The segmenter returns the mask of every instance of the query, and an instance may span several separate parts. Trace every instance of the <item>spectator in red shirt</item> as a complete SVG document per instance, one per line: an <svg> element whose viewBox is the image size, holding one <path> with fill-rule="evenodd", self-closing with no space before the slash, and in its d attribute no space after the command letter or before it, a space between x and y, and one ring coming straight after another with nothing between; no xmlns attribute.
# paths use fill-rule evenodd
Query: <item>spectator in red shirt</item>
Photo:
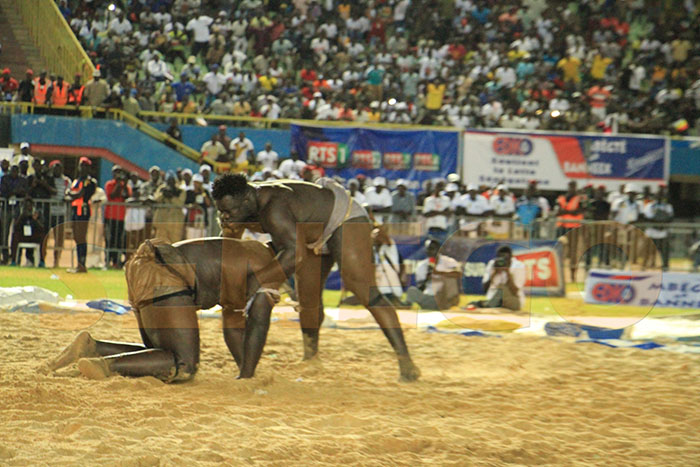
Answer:
<svg viewBox="0 0 700 467"><path fill-rule="evenodd" d="M2 92L2 99L6 101L11 101L15 92L19 89L19 85L18 81L10 76L10 68L5 68L2 73L2 77L0 77L0 89Z"/></svg>
<svg viewBox="0 0 700 467"><path fill-rule="evenodd" d="M131 196L131 189L127 183L127 173L120 165L114 165L112 170L113 178L105 184L105 191L108 202L104 211L104 232L107 255L108 266L114 268L121 268L122 264L121 259L125 247L124 236L125 229L124 222L126 208L123 203Z"/></svg>

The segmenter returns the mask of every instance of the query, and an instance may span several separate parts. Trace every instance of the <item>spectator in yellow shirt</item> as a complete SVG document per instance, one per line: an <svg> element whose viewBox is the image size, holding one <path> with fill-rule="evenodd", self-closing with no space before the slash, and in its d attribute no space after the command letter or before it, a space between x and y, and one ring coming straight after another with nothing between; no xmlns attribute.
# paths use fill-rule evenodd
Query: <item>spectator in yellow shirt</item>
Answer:
<svg viewBox="0 0 700 467"><path fill-rule="evenodd" d="M579 71L581 64L581 60L574 56L570 55L559 60L557 64L557 68L561 70L563 75L563 81L567 84L571 83L575 84L579 83L581 79Z"/></svg>
<svg viewBox="0 0 700 467"><path fill-rule="evenodd" d="M437 111L441 108L443 104L443 100L446 87L439 79L437 79L427 85L426 102L426 108L430 111Z"/></svg>
<svg viewBox="0 0 700 467"><path fill-rule="evenodd" d="M613 62L612 58L603 56L601 53L598 53L594 56L590 72L591 77L595 80L601 80L604 78L607 67Z"/></svg>

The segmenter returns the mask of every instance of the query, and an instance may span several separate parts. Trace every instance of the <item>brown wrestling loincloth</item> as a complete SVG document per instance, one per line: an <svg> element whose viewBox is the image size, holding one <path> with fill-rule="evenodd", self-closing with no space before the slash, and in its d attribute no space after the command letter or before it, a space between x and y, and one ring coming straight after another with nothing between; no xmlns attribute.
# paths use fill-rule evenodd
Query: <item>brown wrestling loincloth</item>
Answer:
<svg viewBox="0 0 700 467"><path fill-rule="evenodd" d="M309 249L313 250L315 254L322 254L326 243L336 230L347 220L358 217L368 217L366 210L350 196L348 191L334 180L324 176L316 181L317 184L332 191L334 195L334 205L330 216L319 239L306 245Z"/></svg>
<svg viewBox="0 0 700 467"><path fill-rule="evenodd" d="M187 259L167 242L160 239L151 239L143 242L135 253L125 265L125 273L128 290L129 301L136 310L151 304L158 298L189 290L193 290L195 282L195 271L193 265L188 263Z"/></svg>

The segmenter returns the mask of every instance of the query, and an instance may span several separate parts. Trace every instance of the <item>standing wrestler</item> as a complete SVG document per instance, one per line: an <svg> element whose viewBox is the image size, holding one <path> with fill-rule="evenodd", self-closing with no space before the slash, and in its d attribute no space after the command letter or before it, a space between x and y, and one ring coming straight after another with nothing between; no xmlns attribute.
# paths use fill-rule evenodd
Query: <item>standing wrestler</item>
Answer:
<svg viewBox="0 0 700 467"><path fill-rule="evenodd" d="M79 172L77 177L72 183L67 195L71 203L71 224L73 233L73 237L76 244L78 266L74 269L69 269L68 272L77 273L86 273L87 245L87 236L88 226L91 214L90 200L96 191L97 183L95 179L90 175L90 170L92 163L90 159L82 156L79 160Z"/></svg>
<svg viewBox="0 0 700 467"><path fill-rule="evenodd" d="M132 377L153 376L166 382L185 381L194 378L199 362L199 332L197 310L210 308L218 304L222 306L224 339L240 370L239 378L253 377L265 343L269 327L271 310L278 297L277 289L285 277L274 259L274 252L261 242L222 238L209 238L181 242L173 245L158 239L144 241L126 265L125 272L130 302L134 309L143 344L120 343L94 340L86 330L80 333L73 343L47 365L47 370L56 370L77 361L80 372L92 379L100 379L116 374ZM259 271L264 269L270 282L259 282Z"/></svg>
<svg viewBox="0 0 700 467"><path fill-rule="evenodd" d="M377 289L372 258L371 224L365 210L349 196L344 188L330 179L321 179L315 184L293 181L280 181L249 184L244 176L239 174L227 174L214 181L213 195L223 229L236 236L242 232L242 227L267 233L271 236L277 259L287 277L294 276L300 311L300 320L304 344L304 360L316 356L318 349L319 329L324 317L321 292L333 264L338 263L344 284L372 314L398 355L401 379L408 381L416 380L420 373L411 360L395 310L391 304ZM276 270L272 268L260 272L258 276L265 283L267 274Z"/></svg>

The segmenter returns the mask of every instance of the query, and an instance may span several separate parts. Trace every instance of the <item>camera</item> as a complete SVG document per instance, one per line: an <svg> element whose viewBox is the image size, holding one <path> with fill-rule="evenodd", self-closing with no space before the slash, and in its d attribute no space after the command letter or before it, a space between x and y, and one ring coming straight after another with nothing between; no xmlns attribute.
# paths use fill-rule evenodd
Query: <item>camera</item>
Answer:
<svg viewBox="0 0 700 467"><path fill-rule="evenodd" d="M503 256L499 256L495 258L494 263L494 267L499 268L503 268L507 267L507 262L506 258L502 257Z"/></svg>

